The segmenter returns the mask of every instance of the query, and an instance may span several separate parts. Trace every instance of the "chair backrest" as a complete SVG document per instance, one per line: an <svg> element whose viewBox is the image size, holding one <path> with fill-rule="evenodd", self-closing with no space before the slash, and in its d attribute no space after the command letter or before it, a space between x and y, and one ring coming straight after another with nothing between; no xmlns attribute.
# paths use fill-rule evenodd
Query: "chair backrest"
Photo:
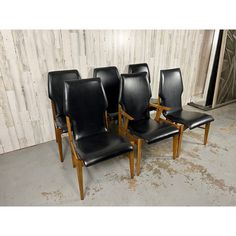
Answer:
<svg viewBox="0 0 236 236"><path fill-rule="evenodd" d="M118 112L119 94L120 80L120 76L118 70L115 66L110 66L112 67L106 67L96 68L95 67L93 76L101 79L106 95L108 102L108 107L107 109L108 113L114 113Z"/></svg>
<svg viewBox="0 0 236 236"><path fill-rule="evenodd" d="M150 74L149 68L147 63L140 63L138 64L130 64L128 67L128 73L136 73L143 72L147 72L147 75L149 83L151 83Z"/></svg>
<svg viewBox="0 0 236 236"><path fill-rule="evenodd" d="M149 111L149 101L151 97L151 92L150 85L147 78L147 73L145 72L139 72L141 73L125 74L121 74L121 78L120 99L120 103L122 107L122 109L128 113L130 115L136 120L138 120L150 118Z"/></svg>
<svg viewBox="0 0 236 236"><path fill-rule="evenodd" d="M74 137L77 141L77 139L99 133L107 131L106 127L105 118L105 112L107 108L107 101L104 89L101 82L100 78L90 78L92 79L73 80L65 82L64 106L65 114L70 117Z"/></svg>
<svg viewBox="0 0 236 236"><path fill-rule="evenodd" d="M64 114L63 110L63 106L64 86L64 81L69 80L74 80L81 79L81 78L78 71L76 70L64 70L60 71L52 71L48 73L48 94L50 99L55 103L56 111L57 115L62 115Z"/></svg>
<svg viewBox="0 0 236 236"><path fill-rule="evenodd" d="M171 110L166 112L165 115L170 114L176 111L182 110L182 103L181 98L183 90L183 86L182 77L181 73L180 68L175 68L173 69L161 70L160 73L159 96L161 99L161 104L165 106L170 107L173 109Z"/></svg>

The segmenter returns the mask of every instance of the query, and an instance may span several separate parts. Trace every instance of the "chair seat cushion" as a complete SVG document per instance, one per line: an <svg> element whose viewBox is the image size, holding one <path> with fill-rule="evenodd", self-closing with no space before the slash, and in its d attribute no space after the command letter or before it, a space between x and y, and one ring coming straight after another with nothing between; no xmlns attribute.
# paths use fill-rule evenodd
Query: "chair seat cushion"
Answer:
<svg viewBox="0 0 236 236"><path fill-rule="evenodd" d="M156 142L164 139L170 137L174 136L174 135L179 133L179 131L176 127L164 122L158 122L152 119L144 119L142 120L134 121L130 121L129 124L129 129L131 133L145 140L148 144Z"/></svg>
<svg viewBox="0 0 236 236"><path fill-rule="evenodd" d="M62 116L57 116L56 118L56 122L55 120L57 128L60 128L64 134L65 133L69 130L67 130L66 120L65 116L64 116L60 115Z"/></svg>
<svg viewBox="0 0 236 236"><path fill-rule="evenodd" d="M192 129L210 122L214 121L213 117L207 114L196 112L181 110L180 110L167 115L166 118L169 119L174 122L178 123L183 124L190 129Z"/></svg>
<svg viewBox="0 0 236 236"><path fill-rule="evenodd" d="M112 133L108 132L104 132L94 135L93 135L79 139L74 141L76 149L80 158L84 163L87 167L97 163L108 159L122 154L133 150L133 148L129 141L127 139Z"/></svg>

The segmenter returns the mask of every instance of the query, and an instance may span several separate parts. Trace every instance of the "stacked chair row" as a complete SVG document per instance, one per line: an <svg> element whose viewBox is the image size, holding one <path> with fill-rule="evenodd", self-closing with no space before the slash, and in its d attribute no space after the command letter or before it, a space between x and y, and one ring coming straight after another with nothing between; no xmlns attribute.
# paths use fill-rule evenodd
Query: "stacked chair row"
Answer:
<svg viewBox="0 0 236 236"><path fill-rule="evenodd" d="M95 68L93 78L82 80L78 70L69 70L48 72L48 90L51 101L55 128L56 141L58 145L60 159L63 163L62 141L61 137L63 133L68 133L73 165L77 170L81 199L84 199L83 182L83 166L87 167L108 159L127 153L129 158L130 174L132 179L134 176L134 147L137 146L136 175L140 174L141 169L142 143L151 144L169 138L173 138L173 160L180 155L183 131L186 129L192 129L199 127L205 129L204 142L206 146L210 124L214 119L209 115L201 113L183 110L181 99L183 89L182 76L179 68L166 70L161 70L160 75L159 97L156 99L152 99L151 86L151 81L149 69L147 63L129 65L128 74L119 74L118 70L115 66L109 67ZM118 132L116 133L109 128L112 122L118 124ZM151 111L155 111L154 120L150 115Z"/></svg>

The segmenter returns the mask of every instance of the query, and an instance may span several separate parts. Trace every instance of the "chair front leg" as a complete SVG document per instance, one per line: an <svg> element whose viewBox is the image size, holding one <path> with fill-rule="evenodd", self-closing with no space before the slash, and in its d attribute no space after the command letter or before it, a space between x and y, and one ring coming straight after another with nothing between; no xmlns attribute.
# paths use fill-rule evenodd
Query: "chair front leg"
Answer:
<svg viewBox="0 0 236 236"><path fill-rule="evenodd" d="M210 123L208 123L205 125L205 129L204 140L204 145L206 145L208 140L208 135L210 127Z"/></svg>
<svg viewBox="0 0 236 236"><path fill-rule="evenodd" d="M62 150L62 139L61 134L62 136L62 130L57 128L56 131L56 138L58 146L59 154L61 163L62 162L64 161Z"/></svg>
<svg viewBox="0 0 236 236"><path fill-rule="evenodd" d="M76 160L77 164L76 162L77 170L77 174L79 186L80 192L80 196L81 200L84 200L84 196L83 185L83 162L80 160Z"/></svg>
<svg viewBox="0 0 236 236"><path fill-rule="evenodd" d="M173 159L177 159L176 158L178 154L178 147L179 139L179 135L174 135L173 138Z"/></svg>
<svg viewBox="0 0 236 236"><path fill-rule="evenodd" d="M182 140L183 135L184 127L182 124L179 129L179 134L178 147L177 156L178 158L181 152Z"/></svg>
<svg viewBox="0 0 236 236"><path fill-rule="evenodd" d="M134 177L134 150L133 149L130 153L129 151L129 156L130 170L131 179L135 178ZM132 141L131 143L134 149L134 144Z"/></svg>
<svg viewBox="0 0 236 236"><path fill-rule="evenodd" d="M137 176L141 175L140 174L141 157L142 153L142 140L140 139L138 139L137 144L137 157L136 168Z"/></svg>

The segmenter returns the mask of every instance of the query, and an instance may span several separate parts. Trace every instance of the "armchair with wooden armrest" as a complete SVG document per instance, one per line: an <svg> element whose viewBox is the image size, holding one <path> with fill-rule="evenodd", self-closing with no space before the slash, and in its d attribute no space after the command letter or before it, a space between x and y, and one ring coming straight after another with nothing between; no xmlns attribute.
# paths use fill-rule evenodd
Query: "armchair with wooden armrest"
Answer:
<svg viewBox="0 0 236 236"><path fill-rule="evenodd" d="M181 99L183 91L183 85L182 76L180 68L172 68L174 69L161 70L160 73L159 96L159 105L160 103L166 106L172 107L171 111L167 111L163 113L164 117L168 120L174 122L174 123L183 125L184 130L189 128L191 130L195 128L201 128L205 129L204 140L204 145L208 144L207 143L210 124L215 120L212 116L205 113L184 110L182 106L182 99ZM175 91L175 93L172 92Z"/></svg>
<svg viewBox="0 0 236 236"><path fill-rule="evenodd" d="M91 79L68 81L65 82L64 105L69 138L72 154L73 165L76 166L79 185L81 200L84 200L83 181L83 167L88 167L112 158L128 153L131 179L134 177L134 156L133 145L128 139L108 131L107 126L107 99L100 78L91 78Z"/></svg>
<svg viewBox="0 0 236 236"><path fill-rule="evenodd" d="M126 136L137 145L137 156L136 171L138 176L140 174L141 152L143 142L150 144L163 140L170 137L173 137L173 156L174 160L178 155L179 135L180 134L179 129L175 124L168 122L164 120L160 120L161 110L166 108L158 105L153 104L149 104L150 98L151 96L150 85L147 79L146 72L139 72L141 73L125 74L121 74L121 84L119 112L119 128L120 134ZM156 109L156 115L155 119L150 119L149 109L150 105Z"/></svg>

